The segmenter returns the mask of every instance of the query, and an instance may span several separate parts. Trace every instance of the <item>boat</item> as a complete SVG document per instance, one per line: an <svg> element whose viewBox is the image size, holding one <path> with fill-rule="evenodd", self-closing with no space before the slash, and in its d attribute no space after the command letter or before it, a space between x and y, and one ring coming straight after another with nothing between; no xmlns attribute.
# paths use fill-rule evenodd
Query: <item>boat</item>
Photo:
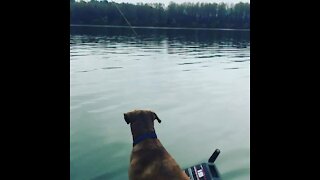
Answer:
<svg viewBox="0 0 320 180"><path fill-rule="evenodd" d="M184 168L185 173L189 176L190 180L221 180L220 174L215 164L214 163L220 153L220 149L216 149L208 160L208 162L201 163L190 167L185 169Z"/></svg>

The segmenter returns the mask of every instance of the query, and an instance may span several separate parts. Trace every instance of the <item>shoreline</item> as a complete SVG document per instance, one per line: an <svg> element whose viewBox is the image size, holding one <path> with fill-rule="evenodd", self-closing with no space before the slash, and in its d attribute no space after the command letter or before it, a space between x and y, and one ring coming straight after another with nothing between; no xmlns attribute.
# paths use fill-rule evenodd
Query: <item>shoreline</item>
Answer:
<svg viewBox="0 0 320 180"><path fill-rule="evenodd" d="M142 29L155 29L172 30L205 30L222 31L250 31L250 29L239 29L221 28L198 28L180 27L162 27L144 26L130 26L112 25L98 25L80 24L70 24L70 27L95 27L112 28L125 28Z"/></svg>

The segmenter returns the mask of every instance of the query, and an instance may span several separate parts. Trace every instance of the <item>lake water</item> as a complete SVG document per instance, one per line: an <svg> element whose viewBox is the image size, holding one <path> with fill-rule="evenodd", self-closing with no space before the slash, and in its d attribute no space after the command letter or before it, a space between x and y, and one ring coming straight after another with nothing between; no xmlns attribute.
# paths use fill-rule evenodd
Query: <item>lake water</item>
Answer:
<svg viewBox="0 0 320 180"><path fill-rule="evenodd" d="M201 162L206 162L215 149L219 148L221 152L215 163L223 179L250 180L250 39L249 32L233 31L170 30L144 29L136 29L138 36L134 35L130 29L116 28L71 27L70 41L70 164L71 180L82 180L99 179L122 180L128 179L129 158L132 148L132 140L130 128L123 119L123 113L135 109L150 109L157 113L163 123L159 124L155 121L155 127L158 137L166 149L175 159L183 169Z"/></svg>

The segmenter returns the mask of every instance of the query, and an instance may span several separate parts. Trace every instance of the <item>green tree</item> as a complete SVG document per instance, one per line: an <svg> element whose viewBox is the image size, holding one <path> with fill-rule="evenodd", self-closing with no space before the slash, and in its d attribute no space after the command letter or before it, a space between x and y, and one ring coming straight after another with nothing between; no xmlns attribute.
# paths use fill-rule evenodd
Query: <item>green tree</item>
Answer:
<svg viewBox="0 0 320 180"><path fill-rule="evenodd" d="M117 25L127 25L127 23L117 8L118 7L131 24L135 26L160 26L183 27L195 27L218 28L250 28L250 4L241 2L236 4L216 3L185 3L179 4L172 2L166 7L160 3L140 3L136 4L108 2L107 0L98 1L96 0L92 0L88 2L82 0L78 2L70 0L70 22L73 24L94 24Z"/></svg>

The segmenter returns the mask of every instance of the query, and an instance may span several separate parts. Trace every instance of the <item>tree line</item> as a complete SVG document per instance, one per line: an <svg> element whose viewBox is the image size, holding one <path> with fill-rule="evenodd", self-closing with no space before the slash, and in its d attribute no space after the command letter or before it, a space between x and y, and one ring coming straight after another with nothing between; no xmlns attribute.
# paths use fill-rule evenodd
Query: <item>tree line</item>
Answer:
<svg viewBox="0 0 320 180"><path fill-rule="evenodd" d="M77 2L73 0L70 0L70 24L103 25L122 25L126 26L127 24L126 20L122 17L121 13L125 16L132 26L145 26L168 27L180 27L203 28L225 28L250 29L250 4L241 2L235 4L219 3L185 3L179 4L172 2L167 6L161 3L140 3L136 4L108 2L107 0L100 1L94 0L87 2L83 1ZM119 8L121 12L118 9Z"/></svg>

